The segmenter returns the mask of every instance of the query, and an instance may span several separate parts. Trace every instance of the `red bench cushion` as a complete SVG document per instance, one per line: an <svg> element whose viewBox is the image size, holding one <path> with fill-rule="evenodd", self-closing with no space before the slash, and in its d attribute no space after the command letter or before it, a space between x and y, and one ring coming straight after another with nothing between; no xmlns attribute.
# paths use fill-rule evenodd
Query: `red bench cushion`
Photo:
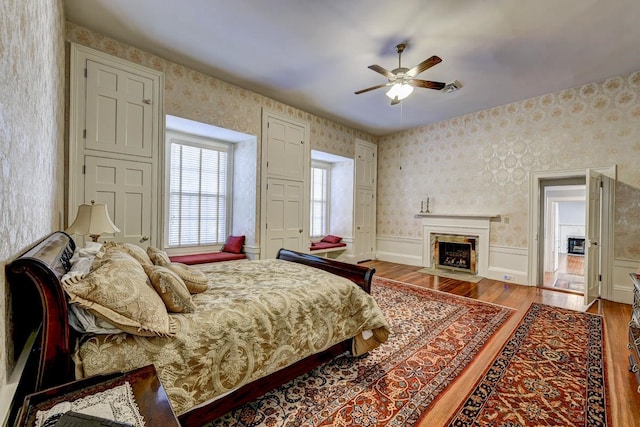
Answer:
<svg viewBox="0 0 640 427"><path fill-rule="evenodd" d="M246 255L242 253L238 254L226 252L215 252L211 253L207 253L186 255L173 256L169 257L172 262L178 262L189 265L206 263L215 262L235 260L245 259Z"/></svg>
<svg viewBox="0 0 640 427"><path fill-rule="evenodd" d="M348 245L345 243L332 243L324 242L320 241L322 242L313 242L311 245L310 250L315 251L313 250L328 249L333 248L344 247Z"/></svg>

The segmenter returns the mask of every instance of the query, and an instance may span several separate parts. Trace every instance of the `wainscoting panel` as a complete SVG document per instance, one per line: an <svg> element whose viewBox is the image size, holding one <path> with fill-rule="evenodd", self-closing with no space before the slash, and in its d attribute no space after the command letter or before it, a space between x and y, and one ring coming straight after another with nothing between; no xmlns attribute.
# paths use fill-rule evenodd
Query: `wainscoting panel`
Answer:
<svg viewBox="0 0 640 427"><path fill-rule="evenodd" d="M495 246L489 247L489 265L486 277L491 279L527 285L527 266L527 249ZM420 238L405 238L385 236L378 236L376 258L383 261L399 263L416 266L424 266L422 261L423 247L423 240Z"/></svg>
<svg viewBox="0 0 640 427"><path fill-rule="evenodd" d="M629 274L637 271L640 265L637 260L618 259L614 259L613 264L613 272L612 283L608 294L603 291L603 298L618 302L629 304L633 304L633 284Z"/></svg>
<svg viewBox="0 0 640 427"><path fill-rule="evenodd" d="M487 278L497 280L525 285L532 285L527 281L528 273L527 269L528 263L528 252L526 248L520 248L501 246L490 246L489 251L489 265Z"/></svg>
<svg viewBox="0 0 640 427"><path fill-rule="evenodd" d="M384 261L398 263L415 266L422 266L422 257L423 245L422 238L405 238L385 236L377 236L376 241L376 259Z"/></svg>
<svg viewBox="0 0 640 427"><path fill-rule="evenodd" d="M533 286L528 280L528 256L527 249L501 246L489 246L489 262L488 273L484 276L490 279L519 284ZM376 258L380 260L416 266L422 266L422 260L423 242L421 238L405 238L386 236L378 236ZM640 267L640 263L636 260L620 259L614 259L612 271L612 281L609 287L605 284L601 298L631 305L633 301L633 286L629 274L635 272Z"/></svg>

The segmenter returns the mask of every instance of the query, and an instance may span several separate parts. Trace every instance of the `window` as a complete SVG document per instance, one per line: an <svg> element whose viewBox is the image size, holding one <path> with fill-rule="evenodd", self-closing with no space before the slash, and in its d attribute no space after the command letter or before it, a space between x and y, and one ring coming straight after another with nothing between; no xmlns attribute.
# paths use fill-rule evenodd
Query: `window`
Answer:
<svg viewBox="0 0 640 427"><path fill-rule="evenodd" d="M311 191L310 222L311 237L318 237L326 235L329 229L329 213L330 175L331 165L325 162L313 161L311 168Z"/></svg>
<svg viewBox="0 0 640 427"><path fill-rule="evenodd" d="M168 185L169 193L167 223L167 247L172 248L191 246L205 246L223 244L229 231L231 177L230 172L232 145L190 135L167 132L167 140L169 144L169 169Z"/></svg>

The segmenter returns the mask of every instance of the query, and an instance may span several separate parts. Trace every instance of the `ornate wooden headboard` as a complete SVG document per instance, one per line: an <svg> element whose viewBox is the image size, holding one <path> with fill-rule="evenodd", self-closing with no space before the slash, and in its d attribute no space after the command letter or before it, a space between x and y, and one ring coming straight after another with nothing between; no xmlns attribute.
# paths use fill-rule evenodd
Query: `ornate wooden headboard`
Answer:
<svg viewBox="0 0 640 427"><path fill-rule="evenodd" d="M71 355L72 348L66 297L59 280L70 268L70 261L76 245L69 235L63 232L54 232L44 238L6 266L6 274L11 300L14 344L16 353L20 352L31 335L37 334L25 367L14 398L15 405L19 405L26 394L74 380Z"/></svg>

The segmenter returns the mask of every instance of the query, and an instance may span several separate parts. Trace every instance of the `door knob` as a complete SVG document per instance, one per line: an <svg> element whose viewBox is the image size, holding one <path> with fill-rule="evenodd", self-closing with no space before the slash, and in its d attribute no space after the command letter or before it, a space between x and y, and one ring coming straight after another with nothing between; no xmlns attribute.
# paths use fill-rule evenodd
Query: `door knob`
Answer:
<svg viewBox="0 0 640 427"><path fill-rule="evenodd" d="M299 233L302 233L303 231L303 230L301 227L299 230Z"/></svg>
<svg viewBox="0 0 640 427"><path fill-rule="evenodd" d="M149 240L149 236L146 235L144 236L140 239L140 242L144 242Z"/></svg>

